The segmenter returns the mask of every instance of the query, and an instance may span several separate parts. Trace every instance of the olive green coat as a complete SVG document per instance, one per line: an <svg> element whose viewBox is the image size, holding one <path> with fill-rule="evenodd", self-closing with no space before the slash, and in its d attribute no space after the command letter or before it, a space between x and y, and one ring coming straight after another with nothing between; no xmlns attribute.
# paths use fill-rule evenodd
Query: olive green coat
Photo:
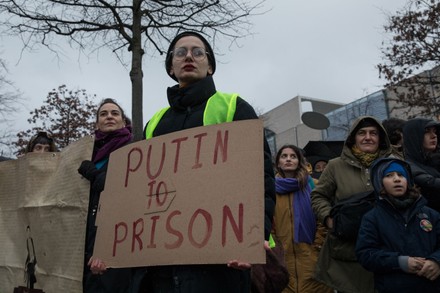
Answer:
<svg viewBox="0 0 440 293"><path fill-rule="evenodd" d="M380 129L379 150L379 157L386 157L390 155L392 151L390 143L385 131L381 124L374 117L368 116L361 116L353 124L344 145L341 156L330 161L321 176L318 183L315 188L311 193L313 209L319 221L325 224L325 219L329 216L332 206L337 202L354 194L365 191L374 190L370 180L369 168L362 165L352 153L351 146L353 146L356 127L363 119L371 119L377 124ZM356 258L355 253L355 243L347 242L337 238L329 232L318 259L316 275L316 279L339 291L346 293L370 293L374 292L373 283L373 274L361 267Z"/></svg>

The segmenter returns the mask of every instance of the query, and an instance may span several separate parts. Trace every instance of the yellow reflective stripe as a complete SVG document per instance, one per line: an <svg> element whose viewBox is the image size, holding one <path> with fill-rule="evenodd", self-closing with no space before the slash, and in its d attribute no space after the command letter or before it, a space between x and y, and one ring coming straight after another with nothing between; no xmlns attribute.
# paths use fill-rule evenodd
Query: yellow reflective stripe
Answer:
<svg viewBox="0 0 440 293"><path fill-rule="evenodd" d="M212 125L221 123L226 122L232 122L235 114L236 108L236 101L239 94L229 94L217 92L211 97L210 97L205 108L203 120L203 125Z"/></svg>
<svg viewBox="0 0 440 293"><path fill-rule="evenodd" d="M227 122L232 122L235 114L236 108L236 102L238 95L237 93L231 94L217 92L209 98L205 107L203 118L203 125L212 125ZM165 107L154 114L149 121L145 130L145 136L147 140L153 137L153 133L158 124L163 116L170 107Z"/></svg>
<svg viewBox="0 0 440 293"><path fill-rule="evenodd" d="M270 234L269 241L269 247L272 248L276 247L276 244L273 238L272 234Z"/></svg>
<svg viewBox="0 0 440 293"><path fill-rule="evenodd" d="M159 122L165 113L170 107L165 107L154 114L152 118L150 119L148 123L145 131L145 135L146 139L149 139L153 137L153 133Z"/></svg>

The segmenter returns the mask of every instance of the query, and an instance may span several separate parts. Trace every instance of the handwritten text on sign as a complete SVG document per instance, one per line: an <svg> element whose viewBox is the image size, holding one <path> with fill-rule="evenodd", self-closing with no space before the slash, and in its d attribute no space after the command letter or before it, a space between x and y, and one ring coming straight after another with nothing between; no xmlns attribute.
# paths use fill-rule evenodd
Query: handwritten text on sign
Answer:
<svg viewBox="0 0 440 293"><path fill-rule="evenodd" d="M94 255L103 259L109 266L118 267L177 264L222 263L235 259L256 263L264 263L265 256L263 247L264 229L264 200L263 145L262 122L258 120L243 121L190 129L131 144L112 153L108 170L105 189L101 195L100 208L97 221L98 229Z"/></svg>

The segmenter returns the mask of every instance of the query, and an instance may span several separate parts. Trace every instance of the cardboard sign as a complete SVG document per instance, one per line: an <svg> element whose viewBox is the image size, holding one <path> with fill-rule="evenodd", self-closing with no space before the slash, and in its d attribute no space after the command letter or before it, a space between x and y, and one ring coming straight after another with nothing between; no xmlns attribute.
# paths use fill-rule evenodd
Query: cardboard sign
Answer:
<svg viewBox="0 0 440 293"><path fill-rule="evenodd" d="M112 153L110 159L105 188L101 194L97 222L98 227L94 255L102 260L110 267L128 267L179 264L220 264L234 259L252 263L265 263L264 238L264 177L263 128L261 120L247 120L190 129L131 144Z"/></svg>
<svg viewBox="0 0 440 293"><path fill-rule="evenodd" d="M54 153L29 153L17 159L0 162L0 292L13 292L14 287L25 286L25 264L28 253L27 243L28 238L32 236L37 260L35 275L37 280L35 288L42 289L48 293L57 292L82 293L82 275L84 259L84 246L86 226L86 219L90 186L88 181L78 174L77 170L83 160L89 160L92 155L94 136L87 136L78 141L72 143L60 152Z"/></svg>

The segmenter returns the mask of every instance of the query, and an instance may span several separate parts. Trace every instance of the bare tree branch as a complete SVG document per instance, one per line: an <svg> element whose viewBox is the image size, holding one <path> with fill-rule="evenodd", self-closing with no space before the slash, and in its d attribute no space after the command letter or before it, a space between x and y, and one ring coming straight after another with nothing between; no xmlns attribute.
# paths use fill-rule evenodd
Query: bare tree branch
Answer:
<svg viewBox="0 0 440 293"><path fill-rule="evenodd" d="M382 52L384 61L377 65L379 72L379 76L385 78L387 81L386 87L391 87L396 95L395 100L405 107L412 107L419 106L422 110L421 115L431 116L440 114L440 110L438 106L438 92L440 84L440 79L439 70L429 70L440 65L440 0L423 1L417 0L409 0L403 10L393 15L389 16L388 23L384 26L385 32L391 36L390 40L383 43Z"/></svg>
<svg viewBox="0 0 440 293"><path fill-rule="evenodd" d="M13 116L18 112L18 108L22 103L23 101L21 92L19 91L11 81L6 78L8 71L6 64L4 60L0 59L0 127L0 155L4 155L11 156L13 153L13 147L11 147L11 143L14 136L12 132L12 126Z"/></svg>
<svg viewBox="0 0 440 293"><path fill-rule="evenodd" d="M72 48L76 48L86 55L104 48L109 49L124 63L126 51L131 53L131 67L130 76L132 83L132 116L135 139L141 139L143 126L142 111L143 85L142 80L142 58L145 53L151 56L156 53L163 54L172 38L178 33L186 30L199 31L212 41L215 49L215 43L218 38L226 38L233 44L240 38L250 34L252 26L249 17L264 13L263 8L264 0L258 2L231 0L122 0L109 1L105 0L0 0L0 25L4 28L3 33L21 36L25 48L30 49L40 44L57 53L57 37L65 37Z"/></svg>
<svg viewBox="0 0 440 293"><path fill-rule="evenodd" d="M97 97L88 95L85 89L69 90L64 84L48 93L47 98L41 107L30 112L31 117L28 120L29 124L34 126L30 129L21 131L17 134L18 140L13 142L18 150L16 154L20 155L24 153L27 144L33 135L40 131L50 132L58 148L61 149L73 142L87 135L93 134L95 127L95 115L97 110L97 106L93 101Z"/></svg>

